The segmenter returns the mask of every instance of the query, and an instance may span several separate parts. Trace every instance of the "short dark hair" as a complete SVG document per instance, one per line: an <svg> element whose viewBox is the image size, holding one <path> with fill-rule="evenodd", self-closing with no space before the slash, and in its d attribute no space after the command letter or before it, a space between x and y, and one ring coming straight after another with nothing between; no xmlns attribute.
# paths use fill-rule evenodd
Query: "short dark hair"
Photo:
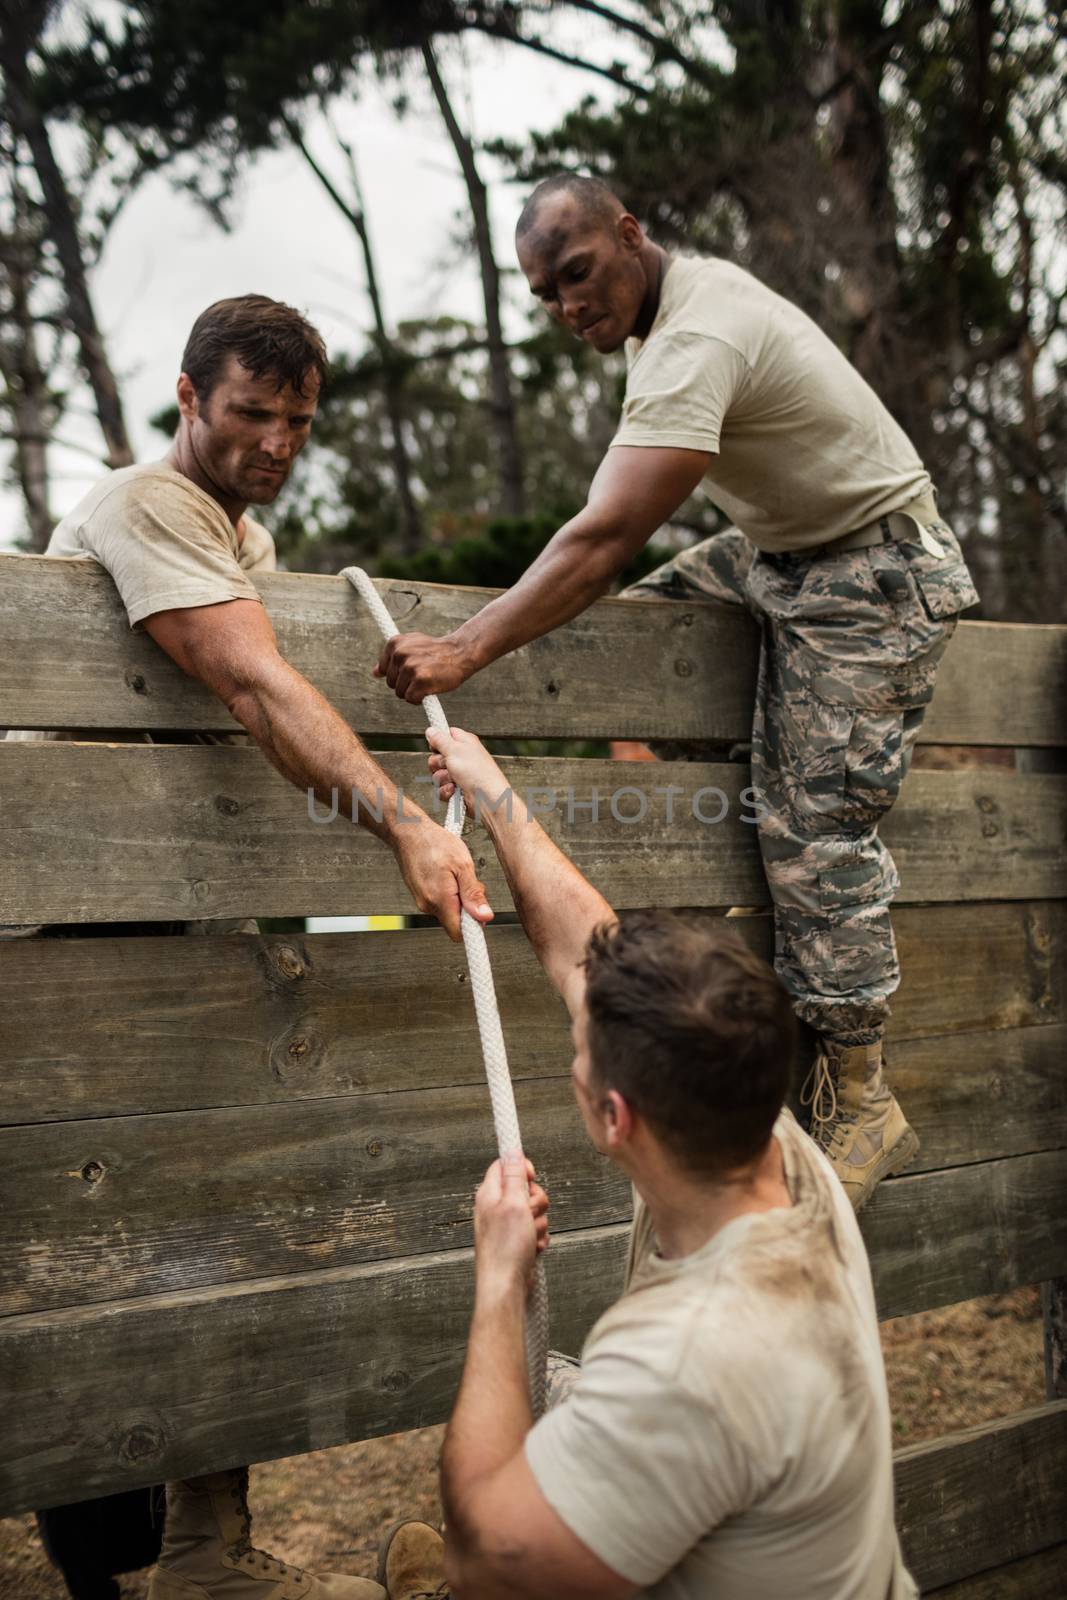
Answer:
<svg viewBox="0 0 1067 1600"><path fill-rule="evenodd" d="M278 390L290 385L302 397L309 374L315 372L323 386L330 372L324 342L318 331L295 308L261 295L250 294L216 301L197 317L185 346L181 370L190 378L202 403L209 398L230 353L257 379L275 378Z"/></svg>
<svg viewBox="0 0 1067 1600"><path fill-rule="evenodd" d="M602 180L588 175L563 172L545 179L538 184L525 203L516 225L516 238L521 239L537 229L544 202L554 194L565 192L574 199L583 220L609 229L624 209L619 199Z"/></svg>
<svg viewBox="0 0 1067 1600"><path fill-rule="evenodd" d="M718 1177L755 1159L766 1145L789 1088L798 1030L788 993L770 966L720 921L658 910L628 912L593 933L586 956L588 1035L593 1084L618 1090L690 1172L707 1179Z"/></svg>

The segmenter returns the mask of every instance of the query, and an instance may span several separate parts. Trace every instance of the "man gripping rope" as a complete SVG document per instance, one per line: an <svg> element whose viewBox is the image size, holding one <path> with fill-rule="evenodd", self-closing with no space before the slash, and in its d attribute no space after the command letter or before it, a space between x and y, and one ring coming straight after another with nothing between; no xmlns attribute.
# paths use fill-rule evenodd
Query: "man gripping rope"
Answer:
<svg viewBox="0 0 1067 1600"><path fill-rule="evenodd" d="M401 635L387 646L376 670L408 701L454 688L484 666L582 613L700 484L736 525L677 556L626 593L639 598L710 599L747 606L761 624L762 642L752 738L752 778L764 801L759 840L775 913L776 967L800 1017L818 1033L819 1049L804 1092L814 1131L858 1210L881 1179L909 1161L918 1143L885 1082L882 1044L890 998L900 979L889 907L900 880L877 828L898 796L942 656L962 610L978 600L957 541L939 514L931 479L910 442L860 375L806 315L742 270L719 259L671 258L599 180L562 174L538 186L517 223L517 255L531 289L553 316L604 354L626 348L629 374L621 424L579 514L559 530L519 582L448 636Z"/></svg>

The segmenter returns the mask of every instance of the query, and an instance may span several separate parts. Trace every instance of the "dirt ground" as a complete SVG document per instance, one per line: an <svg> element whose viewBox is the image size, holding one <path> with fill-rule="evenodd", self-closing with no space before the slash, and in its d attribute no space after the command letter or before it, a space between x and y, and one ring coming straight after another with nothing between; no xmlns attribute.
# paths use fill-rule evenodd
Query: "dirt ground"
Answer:
<svg viewBox="0 0 1067 1600"><path fill-rule="evenodd" d="M403 1515L439 1520L435 1467L442 1429L432 1428L336 1448L252 1468L251 1486L255 1543L292 1562L313 1568L372 1575L378 1539L384 1530ZM882 1330L897 1445L914 1443L1039 1404L1044 1399L1040 1294L1035 1287L891 1321ZM31 1516L0 1521L0 1600L65 1600L66 1590L43 1556ZM147 1594L147 1573L121 1579L123 1596L142 1597Z"/></svg>

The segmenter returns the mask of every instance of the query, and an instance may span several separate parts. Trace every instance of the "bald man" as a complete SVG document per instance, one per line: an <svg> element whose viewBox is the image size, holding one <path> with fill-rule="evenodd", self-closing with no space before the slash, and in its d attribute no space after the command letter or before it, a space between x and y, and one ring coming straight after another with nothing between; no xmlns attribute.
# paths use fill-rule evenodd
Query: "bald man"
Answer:
<svg viewBox="0 0 1067 1600"><path fill-rule="evenodd" d="M761 623L762 639L751 771L764 803L758 834L775 913L777 972L820 1044L801 1098L811 1107L811 1126L858 1211L881 1179L909 1162L919 1146L885 1080L882 1039L899 970L888 908L900 880L876 829L898 795L943 653L962 610L978 600L957 541L939 515L931 478L905 434L845 357L805 314L744 271L720 259L671 258L600 181L563 173L536 188L518 222L516 250L531 290L553 317L605 355L625 346L629 375L620 426L578 515L559 530L519 582L443 639L410 633L391 641L376 669L409 702L456 687L481 668L585 611L698 486L704 489L735 525L682 553L626 594L745 604Z"/></svg>

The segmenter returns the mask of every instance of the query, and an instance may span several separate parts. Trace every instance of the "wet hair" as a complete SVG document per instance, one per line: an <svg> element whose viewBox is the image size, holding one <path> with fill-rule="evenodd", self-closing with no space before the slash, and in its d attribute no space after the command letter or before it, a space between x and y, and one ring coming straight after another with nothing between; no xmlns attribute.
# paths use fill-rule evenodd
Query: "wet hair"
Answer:
<svg viewBox="0 0 1067 1600"><path fill-rule="evenodd" d="M208 307L195 321L184 350L181 370L191 379L201 403L207 400L219 379L229 355L233 354L254 379L273 378L279 391L289 385L303 398L310 373L316 373L321 387L330 374L324 342L318 331L295 308L261 295L251 294L219 301Z"/></svg>
<svg viewBox="0 0 1067 1600"><path fill-rule="evenodd" d="M582 221L598 227L612 228L616 219L624 210L618 198L606 184L594 177L571 173L560 173L546 179L537 185L525 203L516 226L516 240L521 239L538 230L540 217L546 201L556 194L566 193L575 201Z"/></svg>
<svg viewBox="0 0 1067 1600"><path fill-rule="evenodd" d="M722 922L659 910L627 912L592 935L586 956L588 1033L592 1085L601 1090L616 1089L693 1175L712 1180L753 1161L765 1148L787 1093L796 1046L797 1026L789 996L773 970Z"/></svg>

